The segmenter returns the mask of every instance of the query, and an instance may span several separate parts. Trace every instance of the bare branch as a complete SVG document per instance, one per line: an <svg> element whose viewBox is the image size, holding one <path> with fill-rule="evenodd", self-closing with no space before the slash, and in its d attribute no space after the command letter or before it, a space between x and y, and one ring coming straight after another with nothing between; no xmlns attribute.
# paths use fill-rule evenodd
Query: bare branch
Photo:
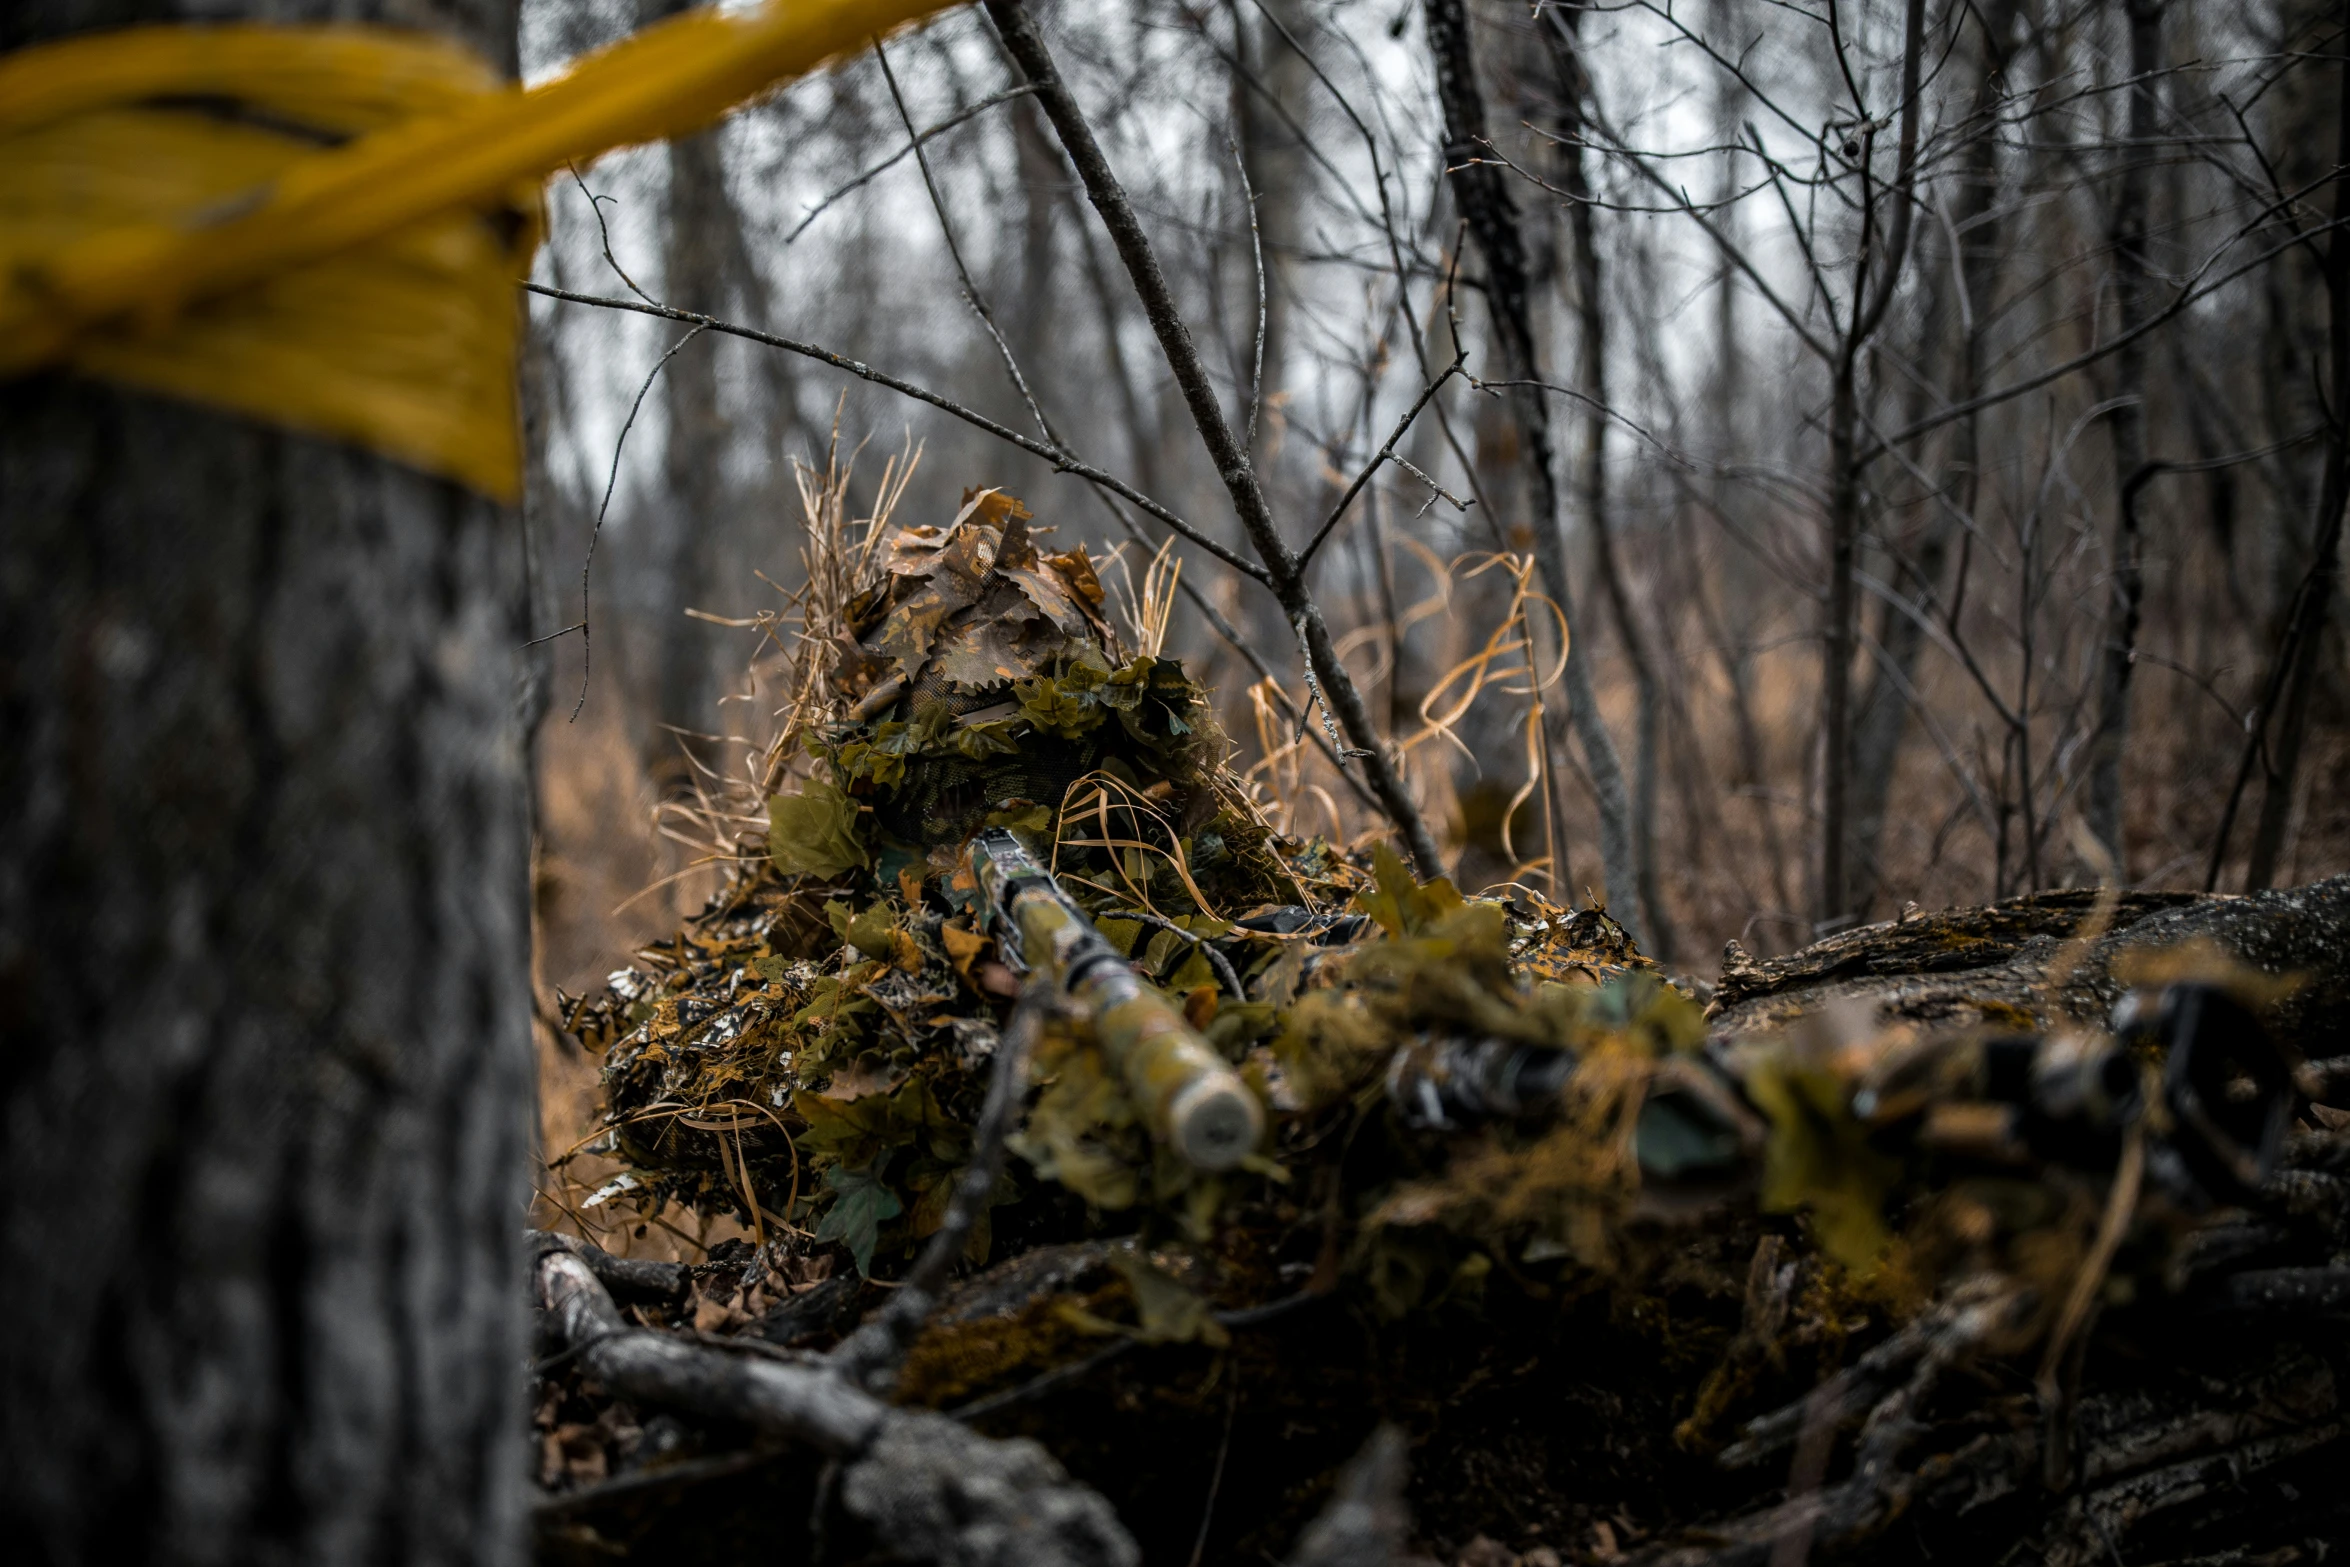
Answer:
<svg viewBox="0 0 2350 1567"><path fill-rule="evenodd" d="M1058 448L1024 435L946 397L818 346L672 307L579 293L527 281L526 290L568 303L626 311L680 321L813 359L937 408L1051 464L1056 471L1070 473L1124 499L1251 580L1270 584L1266 568L1237 554L1156 501L1109 474Z"/></svg>
<svg viewBox="0 0 2350 1567"><path fill-rule="evenodd" d="M797 240L821 214L843 198L897 165L931 139L997 106L1033 94L1033 87L1024 84L992 94L916 134L909 146L868 167L846 182L830 191L806 211L801 221L784 237L783 244L788 246Z"/></svg>
<svg viewBox="0 0 2350 1567"><path fill-rule="evenodd" d="M1421 412L1447 381L1457 375L1465 375L1466 352L1456 349L1455 359L1442 372L1425 386L1419 396L1401 417L1381 449L1353 480L1299 556L1301 570L1309 563L1357 497L1383 464L1391 460L1402 461L1396 454L1396 448ZM1466 511L1471 503L1453 497L1424 475L1418 475L1437 493L1452 501L1457 510Z"/></svg>

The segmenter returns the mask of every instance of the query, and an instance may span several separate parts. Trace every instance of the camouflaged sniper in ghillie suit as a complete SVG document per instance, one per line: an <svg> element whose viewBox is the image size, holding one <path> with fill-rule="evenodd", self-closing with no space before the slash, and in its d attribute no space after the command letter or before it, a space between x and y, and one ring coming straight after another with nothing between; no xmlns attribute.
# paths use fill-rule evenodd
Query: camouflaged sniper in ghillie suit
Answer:
<svg viewBox="0 0 2350 1567"><path fill-rule="evenodd" d="M1255 1086L1282 1122L1251 1172L1206 1179L1157 1154L1080 1025L1057 1027L1038 1052L1038 1095L1013 1143L1026 1165L998 1193L1027 1236L1064 1239L1137 1204L1165 1210L1196 1236L1241 1188L1279 1189L1284 1143L1337 1102L1377 1092L1384 1055L1459 1011L1423 985L1351 1024L1357 1009L1294 1012L1301 996L1342 986L1357 949L1414 940L1365 972L1377 987L1426 962L1493 989L1482 1018L1524 1012L1511 1037L1564 1040L1551 996L1649 968L1607 916L1520 901L1467 907L1447 883L1421 888L1392 856L1353 864L1325 843L1278 840L1223 763L1226 746L1200 689L1173 659L1128 655L1084 549L1045 554L1020 503L988 490L971 495L948 527L906 527L882 542L831 663L837 718L812 730L807 782L769 801L768 859L571 1017L581 1039L605 1053L611 1152L632 1166L619 1193L644 1206L670 1200L844 1243L861 1272L904 1252L936 1225L962 1162L1010 982L979 918L958 850L983 825L1012 824L1052 858L1062 886ZM1689 1004L1651 981L1618 1022ZM1639 1054L1692 1032L1687 1020L1640 1035Z"/></svg>

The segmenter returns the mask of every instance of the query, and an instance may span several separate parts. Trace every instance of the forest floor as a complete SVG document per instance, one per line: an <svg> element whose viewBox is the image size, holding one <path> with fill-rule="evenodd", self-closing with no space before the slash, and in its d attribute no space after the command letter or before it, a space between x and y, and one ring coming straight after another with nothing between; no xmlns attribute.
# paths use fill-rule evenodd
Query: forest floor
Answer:
<svg viewBox="0 0 2350 1567"><path fill-rule="evenodd" d="M2021 1561L2203 1564L2321 1561L2345 1534L2343 1377L2350 1374L2350 1120L2331 1079L2305 1073L2261 1184L2215 1203L2155 1157L2132 1176L2118 1150L1878 1198L1898 1229L1893 1265L1857 1269L1822 1240L1822 1214L1853 1170L1812 1169L1810 1209L1740 1195L1683 1212L1611 1213L1614 1251L1600 1267L1514 1233L1501 1247L1460 1214L1401 1214L1391 1131L1357 1116L1288 1118L1280 1147L1296 1182L1231 1202L1215 1241L1049 1202L999 1215L990 1265L949 1288L885 1387L893 1409L945 1409L983 1443L1038 1442L1154 1564L1418 1560L1481 1567L1577 1562ZM2108 1015L2146 950L2225 954L2240 971L2305 976L2290 998L2256 1003L2296 1057L2342 1051L2350 1009L2350 878L2263 900L2136 897L2100 913L2094 894L2060 894L1852 931L1781 959L1734 958L1713 983L1705 1033L1717 1051L1815 1034L1865 1001L1873 1036L2001 1020L2042 1031ZM536 1408L543 1561L876 1560L908 1549L841 1500L839 1474L787 1418L614 1390L592 1338L546 1344ZM887 1259L865 1280L837 1242L761 1237L720 1201L613 1224L579 1205L628 1159L583 1154L552 1175L545 1219L636 1258L637 1274L583 1246L635 1330L794 1370L832 1367L892 1296ZM553 974L572 981L677 928L698 888L626 910L629 941L603 931L544 949ZM546 1113L551 1153L596 1129L601 1061L567 1040L550 1047ZM542 914L620 891L634 870L601 885L544 885ZM1381 1248L1333 1237L1364 1220L1367 1187L1386 1204ZM598 810L641 808L615 767ZM2109 1237L2124 1181L2136 1211Z"/></svg>

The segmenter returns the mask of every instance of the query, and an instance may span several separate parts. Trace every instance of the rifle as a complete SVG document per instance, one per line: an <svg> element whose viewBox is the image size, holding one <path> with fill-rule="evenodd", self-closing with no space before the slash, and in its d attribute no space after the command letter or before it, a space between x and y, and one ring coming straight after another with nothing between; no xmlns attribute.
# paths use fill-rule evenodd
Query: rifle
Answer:
<svg viewBox="0 0 2350 1567"><path fill-rule="evenodd" d="M1020 841L1006 828L990 828L974 837L966 857L1002 952L1018 970L1039 974L1092 1022L1103 1056L1124 1082L1154 1139L1169 1147L1195 1169L1210 1172L1231 1168L1255 1148L1264 1130L1263 1110L1237 1074L1160 991L1145 983Z"/></svg>
<svg viewBox="0 0 2350 1567"><path fill-rule="evenodd" d="M2186 982L2126 994L2112 1012L2108 1033L1980 1034L1961 1030L1923 1038L1865 1069L1851 1081L1842 1112L1886 1152L1914 1147L1967 1161L2017 1166L2040 1162L2093 1171L2113 1168L2132 1129L2158 1100L2163 1110L2149 1155L2149 1179L2194 1210L2253 1198L2275 1165L2295 1103L2294 1063L2250 1010L2219 987ZM1386 1093L1408 1127L1446 1132L1506 1120L1535 1124L1554 1116L1579 1060L1571 1050L1487 1037L1431 1033L1398 1051L1390 1063ZM1646 1180L1723 1181L1760 1164L1760 1124L1736 1064L1710 1050L1661 1062L1638 1115L1632 1148ZM2142 1061L2161 1060L2159 1085L2149 1082Z"/></svg>

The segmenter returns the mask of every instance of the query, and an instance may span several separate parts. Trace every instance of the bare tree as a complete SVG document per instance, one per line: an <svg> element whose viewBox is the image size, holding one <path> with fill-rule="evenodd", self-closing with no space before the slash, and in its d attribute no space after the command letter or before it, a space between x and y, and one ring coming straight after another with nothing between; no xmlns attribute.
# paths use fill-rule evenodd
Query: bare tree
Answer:
<svg viewBox="0 0 2350 1567"><path fill-rule="evenodd" d="M1522 233L1516 207L1499 170L1486 161L1491 147L1466 10L1462 0L1429 0L1424 9L1446 131L1445 157L1456 204L1484 259L1486 296L1509 388L1505 396L1524 453L1533 546L1545 590L1571 625L1576 621L1576 598L1562 540L1563 518L1545 392L1546 369L1533 331ZM1619 757L1590 679L1588 651L1578 643L1567 654L1565 673L1567 703L1599 803L1602 866L1619 919L1633 913L1640 891L1632 806Z"/></svg>
<svg viewBox="0 0 2350 1567"><path fill-rule="evenodd" d="M2111 572L2111 601L2099 679L2098 710L2084 809L2085 823L2116 868L2126 875L2127 851L2122 836L2122 765L2129 729L2129 704L2144 576L2136 491L2144 483L2147 349L2138 331L2149 309L2148 206L2158 122L2163 7L2160 0L2123 0L2130 48L2125 140L2118 152L2122 164L2112 224L2116 326L2127 341L2114 357L2111 431L2115 473L2119 481Z"/></svg>
<svg viewBox="0 0 2350 1567"><path fill-rule="evenodd" d="M1853 863L1848 867L1853 911L1864 917L1876 903L1884 856L1884 828L1903 742L1910 732L1928 618L1944 608L1944 583L1954 545L1976 514L1981 493L1980 418L1972 415L1955 423L1939 494L1925 501L1920 538L1896 561L1894 586L1913 602L1884 608L1856 725L1852 769ZM1940 258L1952 276L1926 279L1925 292L1939 308L1929 308L1919 339L1921 369L1939 349L1944 331L1956 333L1956 367L1949 398L1964 403L1981 390L1986 337L2002 272L2000 137L2009 100L2008 78L2019 0L1989 0L1973 14L1978 71L1948 221L1956 253ZM1922 416L1929 380L1921 374L1913 383L1911 424Z"/></svg>
<svg viewBox="0 0 2350 1567"><path fill-rule="evenodd" d="M2350 391L2350 173L2350 55L2350 9L2346 9L2334 44L2342 59L2337 148L2333 176L2333 219L2325 253L2324 278L2329 316L2329 372L2326 394L2328 437L2325 472L2306 565L2284 616L2285 630L2251 721L2243 762L2214 846L2213 876L2225 852L2236 804L2254 762L2262 767L2263 798L2246 873L2247 888L2266 889L2274 878L2289 816L2326 634L2341 579L2340 551L2345 506L2350 503L2350 411L2343 404ZM2273 749L2269 746L2269 724L2278 724Z"/></svg>

